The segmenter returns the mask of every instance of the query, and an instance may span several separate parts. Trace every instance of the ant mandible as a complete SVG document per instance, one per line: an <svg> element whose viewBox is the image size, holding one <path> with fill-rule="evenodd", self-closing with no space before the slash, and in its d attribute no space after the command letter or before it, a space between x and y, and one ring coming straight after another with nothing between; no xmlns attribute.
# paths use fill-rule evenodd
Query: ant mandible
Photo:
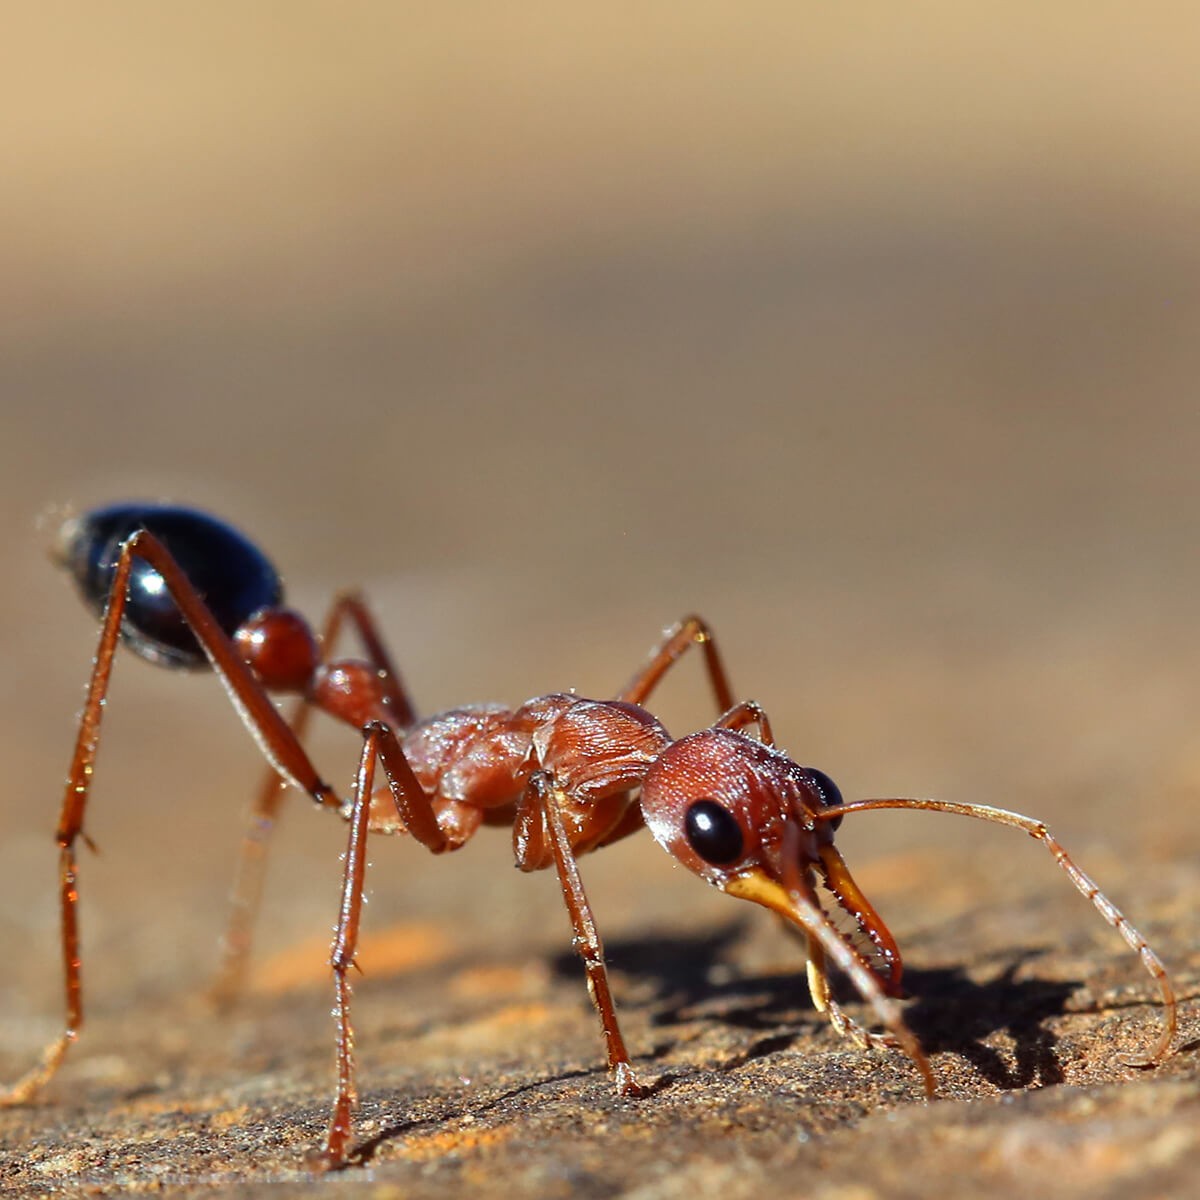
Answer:
<svg viewBox="0 0 1200 1200"><path fill-rule="evenodd" d="M349 1162L355 1089L348 970L354 963L363 903L368 833L407 833L435 854L460 848L484 824L511 824L516 863L524 872L555 867L620 1095L642 1094L617 1022L599 937L578 871L576 857L611 844L643 827L679 862L722 891L776 911L802 933L808 949L807 978L814 1005L859 1046L896 1045L915 1063L930 1098L936 1089L928 1059L900 1013L902 959L893 937L855 883L832 838L844 815L889 807L949 812L1019 828L1044 844L1075 885L1134 950L1160 989L1164 1028L1143 1066L1163 1060L1176 1031L1176 998L1160 958L1038 820L984 805L895 798L846 802L824 772L797 764L775 747L768 715L755 702L736 702L711 630L695 615L671 628L616 699L596 701L554 692L512 708L478 703L419 719L363 599L350 593L334 601L318 638L302 616L284 607L280 577L261 551L234 529L202 511L164 505L123 503L70 519L61 529L56 552L103 621L57 828L67 1024L34 1068L0 1097L0 1105L26 1102L53 1077L83 1023L76 856L99 742L100 725L118 638L142 657L169 667L212 667L272 768L257 798L243 848L216 997L233 999L243 978L269 831L287 785L301 789L350 825L339 910L330 959L335 989L337 1088L319 1166L336 1169ZM699 646L720 716L711 727L674 741L644 705L666 672L690 647ZM362 731L363 747L351 795L345 802L319 775L301 744L308 713L316 708ZM870 1033L842 1010L830 992L829 963L847 976L887 1033ZM842 933L822 908L815 888L818 880L857 925L858 940ZM344 624L354 627L364 648L360 660L326 657ZM298 694L300 701L288 719L277 710L269 693ZM387 786L375 788L376 763L382 764Z"/></svg>

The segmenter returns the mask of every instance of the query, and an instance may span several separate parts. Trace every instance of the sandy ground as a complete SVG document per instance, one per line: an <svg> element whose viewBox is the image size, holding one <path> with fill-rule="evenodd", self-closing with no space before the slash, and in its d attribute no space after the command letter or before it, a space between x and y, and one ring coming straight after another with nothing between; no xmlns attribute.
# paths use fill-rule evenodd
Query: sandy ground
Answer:
<svg viewBox="0 0 1200 1200"><path fill-rule="evenodd" d="M847 796L914 794L1006 805L1044 817L1163 954L1184 1000L1177 1055L1152 1073L1123 1065L1151 1042L1159 1013L1137 961L1027 838L948 817L885 813L846 822L838 843L907 951L911 1025L931 1052L943 1099L926 1105L909 1062L841 1043L806 1003L798 953L765 917L686 878L645 838L583 862L638 1067L659 1086L640 1104L613 1096L553 878L518 876L504 834L489 832L444 862L397 841L375 848L360 1013L362 1167L331 1180L305 1174L333 1086L324 945L336 904L342 829L297 800L277 837L252 995L225 1019L205 1008L243 811L260 772L256 752L214 682L122 660L115 677L82 877L89 1028L66 1069L37 1105L0 1114L5 1194L371 1189L383 1195L884 1195L1056 1193L1121 1197L1181 1194L1197 1159L1198 637L1200 210L1195 9L1188 4L986 16L949 3L873 18L802 14L785 4L575 12L538 5L365 5L260 5L232 16L134 4L119 19L41 6L7 20L0 204L0 662L0 961L0 1071L15 1079L60 1022L52 829L95 627L44 555L59 507L162 495L213 508L259 539L286 574L291 601L315 617L339 586L366 588L423 710L568 688L602 696L623 683L664 624L696 609L718 629L738 692L766 704L786 748L836 777ZM711 720L698 668L685 664L655 706L679 733ZM348 782L359 739L325 723L313 738L324 771Z"/></svg>

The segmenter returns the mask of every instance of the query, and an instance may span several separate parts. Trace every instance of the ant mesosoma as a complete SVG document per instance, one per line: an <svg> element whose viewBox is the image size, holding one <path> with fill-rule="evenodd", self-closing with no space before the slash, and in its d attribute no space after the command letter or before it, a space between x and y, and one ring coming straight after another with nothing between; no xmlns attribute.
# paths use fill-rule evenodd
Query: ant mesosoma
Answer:
<svg viewBox="0 0 1200 1200"><path fill-rule="evenodd" d="M1165 1026L1145 1065L1167 1056L1176 1030L1176 998L1162 963L1147 943L1039 822L998 808L921 799L877 799L846 803L824 772L797 764L776 748L766 713L754 702L736 703L712 632L694 615L671 629L616 699L598 701L560 692L537 697L515 708L475 704L419 719L362 598L343 594L332 606L318 638L302 616L284 607L280 578L261 551L231 527L198 510L154 504L122 504L67 520L58 538L57 554L103 622L57 829L66 1011L65 1030L0 1103L22 1104L56 1072L83 1021L76 856L99 742L100 725L118 638L143 657L170 667L213 667L272 769L257 797L243 849L216 996L230 1001L243 979L269 829L289 783L347 820L350 832L331 960L335 989L337 1088L320 1165L339 1168L348 1162L355 1092L348 970L354 963L362 910L368 834L406 832L435 854L462 847L482 825L511 825L516 863L524 872L555 867L605 1041L609 1066L622 1096L642 1094L618 1025L598 934L575 859L646 827L663 848L714 887L775 910L807 940L809 986L815 1007L859 1046L896 1045L914 1062L931 1097L936 1085L928 1060L900 1013L902 959L891 933L856 885L832 838L844 815L876 809L909 808L961 814L1016 827L1043 843L1074 883L1139 956L1161 992ZM720 716L711 727L675 740L643 705L669 668L692 646L699 646ZM308 713L315 707L362 731L363 749L350 800L344 800L320 777L301 744ZM849 978L886 1034L870 1033L842 1010L830 992L829 963ZM347 623L360 637L364 658L333 660L326 656ZM858 927L855 937L843 933L820 906L818 881ZM289 719L278 712L269 693L296 693L301 699ZM375 790L376 763L382 766L387 784Z"/></svg>

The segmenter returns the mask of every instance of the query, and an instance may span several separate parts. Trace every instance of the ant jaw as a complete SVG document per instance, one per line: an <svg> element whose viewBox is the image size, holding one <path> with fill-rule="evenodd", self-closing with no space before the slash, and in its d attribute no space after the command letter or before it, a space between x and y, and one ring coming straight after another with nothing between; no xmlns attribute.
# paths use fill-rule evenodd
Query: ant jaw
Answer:
<svg viewBox="0 0 1200 1200"><path fill-rule="evenodd" d="M831 844L820 848L818 869L834 898L854 919L859 928L873 946L878 958L873 964L857 949L852 950L886 995L896 998L902 996L902 960L894 939L879 915L858 889L840 856ZM790 887L776 877L765 867L755 865L717 883L721 890L735 897L752 901L780 915L791 925L808 934L813 932L793 889L800 886L798 877ZM785 868L782 877L787 878L794 872Z"/></svg>
<svg viewBox="0 0 1200 1200"><path fill-rule="evenodd" d="M830 920L817 901L799 863L800 831L793 825L785 829L782 841L782 878L775 878L767 868L757 864L737 873L717 885L728 894L760 904L780 915L803 933L808 942L810 992L817 1010L829 1013L837 1030L855 1029L870 1044L865 1031L845 1019L831 999L826 972L826 962L847 976L894 1040L920 1070L928 1098L935 1096L936 1084L924 1052L905 1024L895 1001L888 994L886 983Z"/></svg>
<svg viewBox="0 0 1200 1200"><path fill-rule="evenodd" d="M879 913L861 891L836 847L831 842L823 845L819 852L824 883L843 910L849 914L872 945L880 961L871 968L877 975L886 993L894 998L904 998L902 981L903 967L900 951L891 933Z"/></svg>
<svg viewBox="0 0 1200 1200"><path fill-rule="evenodd" d="M798 907L789 890L762 867L754 866L717 885L721 890L734 897L752 901L777 913L801 929L806 929L806 925L799 912Z"/></svg>
<svg viewBox="0 0 1200 1200"><path fill-rule="evenodd" d="M716 885L728 895L751 901L777 914L811 940L816 933L810 911L815 899L805 898L775 877L763 866L753 866ZM883 989L885 983L868 964L862 961L862 966ZM861 956L846 943L846 950L861 961Z"/></svg>

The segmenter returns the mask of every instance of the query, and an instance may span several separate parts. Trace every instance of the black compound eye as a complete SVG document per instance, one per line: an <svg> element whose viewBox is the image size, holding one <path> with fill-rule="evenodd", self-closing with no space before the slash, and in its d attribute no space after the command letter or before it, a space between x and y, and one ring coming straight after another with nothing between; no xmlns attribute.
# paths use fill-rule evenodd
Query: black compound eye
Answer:
<svg viewBox="0 0 1200 1200"><path fill-rule="evenodd" d="M691 804L685 815L685 829L687 840L694 851L706 862L718 866L731 864L742 856L744 849L744 838L740 825L732 814L714 799L700 799Z"/></svg>
<svg viewBox="0 0 1200 1200"><path fill-rule="evenodd" d="M830 777L820 770L815 768L805 768L810 782L819 795L823 807L827 808L841 806L844 802L840 789ZM841 825L843 817L839 816L827 823L835 830Z"/></svg>

